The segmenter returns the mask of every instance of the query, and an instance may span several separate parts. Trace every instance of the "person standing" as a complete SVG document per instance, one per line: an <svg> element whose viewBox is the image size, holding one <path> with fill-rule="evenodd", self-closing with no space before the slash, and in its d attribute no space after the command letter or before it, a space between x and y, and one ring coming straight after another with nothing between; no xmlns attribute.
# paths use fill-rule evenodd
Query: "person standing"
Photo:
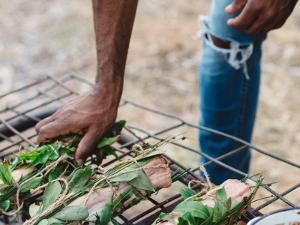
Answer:
<svg viewBox="0 0 300 225"><path fill-rule="evenodd" d="M291 13L298 0L213 0L210 15L204 20L205 28L204 35L205 39L200 78L202 125L234 135L250 142L255 119L261 72L261 46L267 32L283 25L285 21ZM138 0L93 0L94 25L96 37L97 65L97 72L95 88L89 92L65 104L51 116L43 120L36 125L39 142L66 134L82 132L84 135L75 154L76 159L80 165L93 152L98 141L113 124L116 119L119 103L122 93L126 61L132 29L136 12ZM200 131L200 144L202 151L212 157L218 157L240 146L232 141L207 132ZM248 172L251 152L247 149L234 156L226 158L225 163L244 172ZM236 175L216 165L211 164L207 168L213 182L217 184L229 178L235 178Z"/></svg>
<svg viewBox="0 0 300 225"><path fill-rule="evenodd" d="M280 28L285 22L295 7L297 0L222 0L213 0L211 10L208 16L203 19L204 32L203 30L204 46L202 60L200 68L201 125L207 127L232 135L248 142L251 142L258 102L261 73L262 44L270 30ZM214 158L219 157L236 149L243 148L243 144L237 142L228 138L205 131L200 131L199 138L202 152ZM246 148L222 160L226 164L247 174L249 170L251 155L249 148ZM206 168L212 182L219 184L230 178L235 178L240 179L244 176L240 175L214 163L210 163ZM201 162L205 164L208 160L203 157Z"/></svg>

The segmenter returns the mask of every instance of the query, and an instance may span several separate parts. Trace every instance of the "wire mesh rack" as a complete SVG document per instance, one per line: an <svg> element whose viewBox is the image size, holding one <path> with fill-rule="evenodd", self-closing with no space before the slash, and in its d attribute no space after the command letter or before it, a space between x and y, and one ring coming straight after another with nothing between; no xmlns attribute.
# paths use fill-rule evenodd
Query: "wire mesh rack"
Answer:
<svg viewBox="0 0 300 225"><path fill-rule="evenodd" d="M214 163L228 170L243 176L251 177L251 174L246 174L239 170L230 166L223 162L226 158L245 150L247 146L254 152L264 157L266 162L275 161L279 167L285 167L292 168L294 172L293 177L295 182L283 190L274 188L266 184L262 188L260 196L263 200L256 202L243 220L247 221L260 214L268 212L272 209L287 208L297 208L300 204L298 199L288 197L300 191L300 163L294 162L264 150L233 136L206 127L202 127L188 122L174 115L156 110L129 100L123 99L120 104L119 114L129 120L127 127L135 134L133 139L125 139L118 145L118 153L121 158L131 157L132 152L130 151L131 145L141 142L147 142L163 140L167 136L176 135L183 132L190 132L196 136L200 129L211 132L239 143L240 147L224 155L217 158L213 158L199 151L196 143L192 141L180 141L174 140L166 145L167 150L166 156L170 162L170 165L173 173L186 171L186 176L172 184L170 188L166 190L162 190L156 195L147 197L147 200L142 202L135 206L124 210L121 214L117 216L117 220L122 224L127 224L150 225L159 214L161 212L169 212L182 200L179 194L179 189L194 180L200 180L198 161L199 155L209 160L204 166ZM0 108L0 161L20 150L20 146L34 146L36 139L36 133L33 126L39 121L55 112L58 107L80 93L92 88L92 83L78 76L70 75L59 80L53 77L49 76L44 77L30 84L23 86L8 93L0 95L1 103L5 107ZM108 166L115 162L115 159L109 159L104 162L103 167ZM8 218L0 215L0 223L11 223ZM276 205L278 207L267 207ZM157 121L154 125L152 121Z"/></svg>

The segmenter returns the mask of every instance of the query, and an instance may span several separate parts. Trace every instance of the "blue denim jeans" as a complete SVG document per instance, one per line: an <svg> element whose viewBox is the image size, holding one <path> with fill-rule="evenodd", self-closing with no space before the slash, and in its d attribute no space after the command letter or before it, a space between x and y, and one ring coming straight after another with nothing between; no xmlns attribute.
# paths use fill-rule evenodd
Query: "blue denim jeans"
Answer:
<svg viewBox="0 0 300 225"><path fill-rule="evenodd" d="M212 8L209 14L204 20L204 29L203 33L204 43L203 54L200 67L200 78L201 114L200 125L215 129L240 138L246 141L251 142L257 107L260 86L262 45L265 35L260 37L253 37L241 31L232 28L227 25L227 20L238 15L228 15L224 10L226 6L230 4L233 0L213 0ZM242 147L242 144L225 137L205 131L200 131L199 135L201 151L214 158L219 157L236 149ZM251 156L250 148L245 148L237 153L222 160L222 162L243 172L248 173ZM241 179L242 176L214 163L210 163L206 168L212 182L219 184L225 180L231 178ZM224 40L230 41L230 48L225 49L215 46L211 38L211 35ZM210 161L202 157L200 162L205 163Z"/></svg>

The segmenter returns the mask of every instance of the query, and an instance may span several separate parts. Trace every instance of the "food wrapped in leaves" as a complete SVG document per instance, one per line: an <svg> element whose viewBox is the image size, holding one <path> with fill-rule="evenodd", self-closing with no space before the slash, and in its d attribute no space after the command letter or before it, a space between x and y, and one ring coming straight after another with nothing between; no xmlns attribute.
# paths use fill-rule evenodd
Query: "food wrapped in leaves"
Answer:
<svg viewBox="0 0 300 225"><path fill-rule="evenodd" d="M168 187L171 183L171 175L167 160L161 154L157 149L156 145L152 146L146 145L142 152L137 152L136 157L121 161L115 164L109 169L105 170L95 164L92 157L87 164L81 166L77 166L73 156L79 140L76 136L71 142L57 141L53 143L46 143L33 150L14 156L10 161L6 161L0 164L0 212L4 214L13 215L24 211L26 200L38 195L42 197L35 199L34 203L30 205L28 213L28 218L23 225L78 224L83 222L87 222L91 224L106 225L110 223L113 219L114 215L130 204L135 204L147 195L155 192L161 188ZM97 148L103 158L103 150L108 154L116 155L111 145L116 141L124 122L119 122L115 126L110 134L102 139Z"/></svg>
<svg viewBox="0 0 300 225"><path fill-rule="evenodd" d="M121 177L117 177L112 181L120 181L120 185L115 188L111 186L104 188L99 188L96 190L79 198L70 204L73 205L81 205L85 203L91 217L89 218L94 218L98 212L102 211L110 201L115 202L115 209L112 209L115 213L122 208L122 206L118 207L117 204L124 204L122 203L117 203L117 199L123 198L123 202L127 201L127 205L135 201L133 199L129 202L127 198L132 198L132 196L136 200L142 196L140 196L135 196L134 193L139 192L143 196L147 194L147 192L154 192L162 188L166 188L170 186L172 182L171 177L171 173L170 169L168 165L168 161L162 156L156 156L140 168L141 170L146 175L145 178L139 177L141 174L136 173L136 176ZM132 177L136 177L136 181L132 182ZM127 197L123 194L127 192ZM147 177L149 181L145 179Z"/></svg>
<svg viewBox="0 0 300 225"><path fill-rule="evenodd" d="M237 224L250 205L261 183L260 179L254 188L247 184L249 183L231 179L226 181L221 185L209 191L205 194L198 194L190 189L186 189L182 190L182 194L184 201L178 205L171 214L161 214L159 218L155 221L154 225L233 225Z"/></svg>

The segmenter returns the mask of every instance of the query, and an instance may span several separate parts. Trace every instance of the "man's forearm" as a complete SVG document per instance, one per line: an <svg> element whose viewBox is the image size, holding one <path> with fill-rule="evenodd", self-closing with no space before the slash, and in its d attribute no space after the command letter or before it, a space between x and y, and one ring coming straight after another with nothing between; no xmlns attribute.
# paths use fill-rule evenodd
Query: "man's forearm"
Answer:
<svg viewBox="0 0 300 225"><path fill-rule="evenodd" d="M116 92L114 97L119 98L122 92L123 80L127 55L130 39L134 21L138 0L93 0L94 22L96 36L97 58L97 68L96 89L106 92Z"/></svg>
<svg viewBox="0 0 300 225"><path fill-rule="evenodd" d="M41 121L35 126L38 133L38 142L43 142L49 139L73 133L81 132L83 136L78 146L75 157L79 165L83 163L85 159L91 155L95 150L100 138L111 128L117 117L118 106L122 92L124 73L128 49L137 6L137 0L93 0L94 21L96 37L97 55L97 76L95 89L70 101L64 105L51 116Z"/></svg>

